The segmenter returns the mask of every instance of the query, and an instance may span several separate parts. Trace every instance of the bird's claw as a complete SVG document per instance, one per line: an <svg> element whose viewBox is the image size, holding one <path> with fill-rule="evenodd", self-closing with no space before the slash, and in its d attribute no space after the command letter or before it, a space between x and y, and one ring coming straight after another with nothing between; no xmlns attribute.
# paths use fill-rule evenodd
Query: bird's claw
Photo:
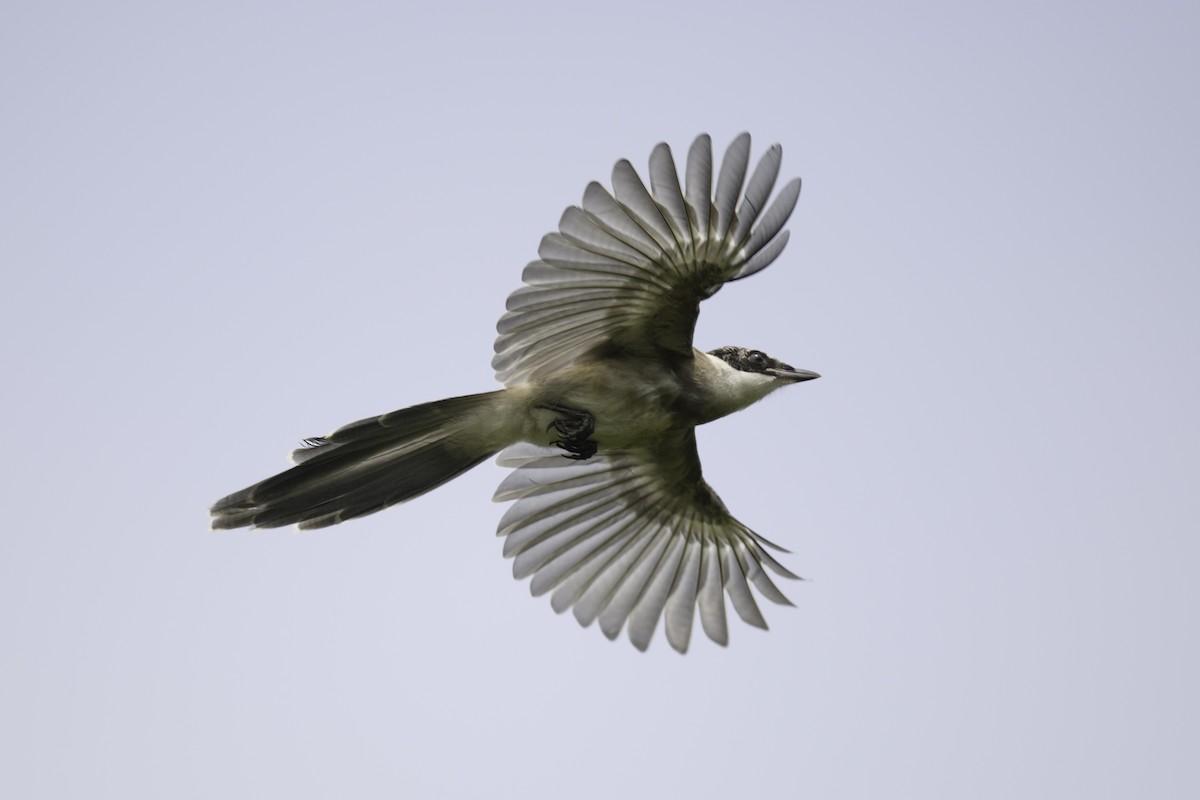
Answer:
<svg viewBox="0 0 1200 800"><path fill-rule="evenodd" d="M546 428L548 433L553 428L561 436L550 443L566 451L564 457L576 460L585 460L591 458L598 450L598 444L588 440L595 428L594 416L587 412L554 405L544 405L539 407L553 412L558 415Z"/></svg>

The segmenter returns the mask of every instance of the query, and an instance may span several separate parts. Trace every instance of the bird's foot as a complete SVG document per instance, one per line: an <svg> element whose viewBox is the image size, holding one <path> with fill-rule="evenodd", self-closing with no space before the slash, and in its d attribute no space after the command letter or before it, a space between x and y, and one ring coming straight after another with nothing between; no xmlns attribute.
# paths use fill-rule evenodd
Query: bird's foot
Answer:
<svg viewBox="0 0 1200 800"><path fill-rule="evenodd" d="M561 438L551 441L552 444L566 451L564 457L576 460L585 460L591 458L598 450L598 444L587 439L594 433L595 419L590 413L555 405L543 405L538 407L550 411L558 415L547 427L547 431L553 429L557 431Z"/></svg>

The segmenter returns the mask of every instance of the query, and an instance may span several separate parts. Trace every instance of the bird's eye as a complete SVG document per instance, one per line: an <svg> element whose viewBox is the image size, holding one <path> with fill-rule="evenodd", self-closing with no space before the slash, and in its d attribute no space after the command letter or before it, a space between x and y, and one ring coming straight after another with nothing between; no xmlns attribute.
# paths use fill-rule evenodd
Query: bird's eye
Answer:
<svg viewBox="0 0 1200 800"><path fill-rule="evenodd" d="M769 360L765 353L758 351L750 351L747 355L747 362L752 371L759 372L765 371L769 364Z"/></svg>

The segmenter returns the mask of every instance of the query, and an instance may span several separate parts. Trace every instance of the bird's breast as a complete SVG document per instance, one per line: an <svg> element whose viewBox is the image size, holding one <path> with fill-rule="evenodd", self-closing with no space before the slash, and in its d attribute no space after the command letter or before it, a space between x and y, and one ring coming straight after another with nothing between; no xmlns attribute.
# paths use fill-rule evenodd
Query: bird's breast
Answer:
<svg viewBox="0 0 1200 800"><path fill-rule="evenodd" d="M623 449L651 444L666 432L696 424L687 416L685 383L675 372L658 362L631 359L619 360L613 359L572 366L564 370L546 383L538 393L538 404L556 405L591 414L596 423L592 438L601 448ZM554 415L543 411L548 422Z"/></svg>

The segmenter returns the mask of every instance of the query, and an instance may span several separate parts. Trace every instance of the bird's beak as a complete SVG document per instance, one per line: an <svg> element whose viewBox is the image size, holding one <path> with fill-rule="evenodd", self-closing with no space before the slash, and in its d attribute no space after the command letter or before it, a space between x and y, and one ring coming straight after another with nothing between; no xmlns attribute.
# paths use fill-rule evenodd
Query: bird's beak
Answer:
<svg viewBox="0 0 1200 800"><path fill-rule="evenodd" d="M782 380L794 382L799 382L811 380L821 377L819 373L806 370L791 368L768 368L766 372Z"/></svg>

